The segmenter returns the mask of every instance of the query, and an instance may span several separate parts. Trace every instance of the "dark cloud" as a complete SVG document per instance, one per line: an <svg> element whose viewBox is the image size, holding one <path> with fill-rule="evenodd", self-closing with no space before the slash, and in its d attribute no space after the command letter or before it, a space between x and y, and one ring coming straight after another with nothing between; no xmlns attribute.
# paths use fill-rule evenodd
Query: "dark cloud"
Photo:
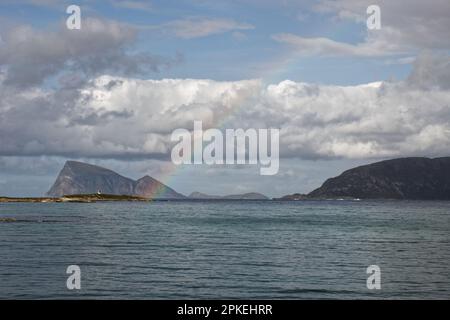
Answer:
<svg viewBox="0 0 450 320"><path fill-rule="evenodd" d="M64 163L64 159L59 159L55 157L47 157L43 156L39 157L13 157L0 157L0 173L8 175L24 175L39 176L54 175Z"/></svg>
<svg viewBox="0 0 450 320"><path fill-rule="evenodd" d="M414 68L407 80L409 85L426 90L437 89L450 90L450 55L442 53L438 54L427 51L420 55L418 57L414 63Z"/></svg>
<svg viewBox="0 0 450 320"><path fill-rule="evenodd" d="M105 111L107 112L99 113L93 112L89 114L81 116L74 116L71 120L70 126L76 125L93 126L98 125L105 122L112 121L116 119L121 118L127 119L133 116L133 111Z"/></svg>
<svg viewBox="0 0 450 320"><path fill-rule="evenodd" d="M39 30L29 26L17 26L4 31L2 35L3 42L0 48L0 65L5 71L5 76L3 84L19 87L26 87L40 85L49 77L59 75L67 71L78 73L79 78L81 73L86 79L102 74L114 74L127 75L146 74L150 72L158 72L161 68L168 67L182 59L179 55L172 59L145 53L130 53L130 48L136 39L136 30L129 26L113 21L85 18L81 30L69 30L62 23L56 31L50 30Z"/></svg>

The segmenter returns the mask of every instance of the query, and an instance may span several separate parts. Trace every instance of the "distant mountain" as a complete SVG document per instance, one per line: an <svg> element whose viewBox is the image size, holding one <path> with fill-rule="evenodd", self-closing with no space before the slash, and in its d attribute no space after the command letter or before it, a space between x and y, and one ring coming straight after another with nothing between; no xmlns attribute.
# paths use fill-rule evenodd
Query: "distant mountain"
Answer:
<svg viewBox="0 0 450 320"><path fill-rule="evenodd" d="M223 197L215 195L210 195L198 192L192 192L188 197L188 198L193 199L219 199Z"/></svg>
<svg viewBox="0 0 450 320"><path fill-rule="evenodd" d="M93 194L99 192L103 194L118 195L130 195L156 199L181 199L186 197L157 180L150 177L146 176L136 181L120 175L113 171L105 168L85 163L74 161L67 161L62 169L53 185L47 193L48 196L55 197L60 197L64 195L85 194Z"/></svg>
<svg viewBox="0 0 450 320"><path fill-rule="evenodd" d="M192 192L188 197L188 198L193 199L212 199L233 200L269 200L269 198L262 194L258 193L251 193L239 194L222 196L212 195L208 195L203 193L197 192Z"/></svg>
<svg viewBox="0 0 450 320"><path fill-rule="evenodd" d="M400 199L423 200L450 200L450 157L432 159L426 158L405 158L383 161L355 168L348 170L336 177L328 179L321 187L313 191L305 197L309 199L324 199L349 198L372 199ZM293 200L294 196L286 196L284 200Z"/></svg>
<svg viewBox="0 0 450 320"><path fill-rule="evenodd" d="M262 194L251 192L253 193L238 194L232 195L227 195L221 198L224 198L222 199L237 200L243 199L248 200L269 200L269 198Z"/></svg>
<svg viewBox="0 0 450 320"><path fill-rule="evenodd" d="M275 198L272 200L309 200L308 195L298 193L294 193L296 194L288 195L284 196L280 198Z"/></svg>

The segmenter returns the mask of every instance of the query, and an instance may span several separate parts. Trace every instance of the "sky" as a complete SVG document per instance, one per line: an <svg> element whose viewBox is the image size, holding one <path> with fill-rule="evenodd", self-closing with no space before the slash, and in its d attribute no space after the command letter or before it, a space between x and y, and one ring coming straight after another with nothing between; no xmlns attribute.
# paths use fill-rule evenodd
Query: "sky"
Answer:
<svg viewBox="0 0 450 320"><path fill-rule="evenodd" d="M133 179L149 174L185 195L195 191L222 195L257 191L273 198L297 192L306 193L320 186L324 180L352 167L390 158L417 156L435 157L449 156L450 134L450 2L446 0L397 0L393 1L337 0L296 1L290 0L186 0L170 1L106 0L102 1L2 0L0 4L0 196L42 196L50 187L66 160L77 160L104 166ZM192 129L194 120L202 120L205 128L257 128L278 128L280 132L280 168L277 175L261 176L257 165L190 165L174 166L170 160L171 134L177 128ZM74 4L81 8L81 30L69 30L66 25L68 6ZM380 6L381 29L369 30L366 22L368 5Z"/></svg>

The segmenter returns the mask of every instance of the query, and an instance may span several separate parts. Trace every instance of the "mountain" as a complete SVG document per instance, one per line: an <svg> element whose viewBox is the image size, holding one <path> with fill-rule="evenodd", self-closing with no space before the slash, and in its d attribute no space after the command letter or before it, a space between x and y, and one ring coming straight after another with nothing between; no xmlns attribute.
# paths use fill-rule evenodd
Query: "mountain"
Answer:
<svg viewBox="0 0 450 320"><path fill-rule="evenodd" d="M269 200L269 198L262 194L258 193L250 193L240 194L221 196L214 195L210 195L198 192L192 192L188 197L188 198L193 199L214 199L219 200L217 199L226 200Z"/></svg>
<svg viewBox="0 0 450 320"><path fill-rule="evenodd" d="M450 157L431 159L430 158L405 158L389 160L358 167L348 170L336 177L328 179L321 187L308 194L307 197L315 199L320 198L349 198L374 199L450 200Z"/></svg>
<svg viewBox="0 0 450 320"><path fill-rule="evenodd" d="M157 180L150 177L146 176L136 181L120 175L114 171L101 167L85 163L74 161L67 161L62 169L53 185L47 193L48 196L55 197L60 197L64 195L85 194L93 194L99 192L103 194L118 195L130 195L156 199L181 199L185 197Z"/></svg>

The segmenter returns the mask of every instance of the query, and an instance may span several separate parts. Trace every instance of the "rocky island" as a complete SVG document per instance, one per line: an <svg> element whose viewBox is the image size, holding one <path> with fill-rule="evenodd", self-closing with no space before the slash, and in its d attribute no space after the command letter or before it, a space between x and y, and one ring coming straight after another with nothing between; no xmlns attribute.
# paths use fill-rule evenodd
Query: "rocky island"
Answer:
<svg viewBox="0 0 450 320"><path fill-rule="evenodd" d="M47 193L48 197L61 197L65 195L74 195L95 194L99 193L112 195L129 196L156 199L182 199L186 197L165 185L161 182L149 176L145 176L137 180L133 180L123 176L111 170L98 166L81 162L73 161L67 161L62 169L53 185Z"/></svg>
<svg viewBox="0 0 450 320"><path fill-rule="evenodd" d="M387 199L410 200L450 200L450 157L438 158L434 159L415 157L386 160L350 169L335 177L327 179L322 186L307 194L296 193L277 198L273 200L287 201L337 199ZM251 193L220 196L194 192L187 197L149 176L145 176L137 180L133 180L108 169L85 163L74 161L67 161L53 185L47 193L47 197L37 198L22 198L0 197L0 202L80 202L113 201L185 200L271 200L264 195L256 192Z"/></svg>
<svg viewBox="0 0 450 320"><path fill-rule="evenodd" d="M297 200L320 199L387 199L420 200L450 200L450 157L438 158L433 159L427 158L413 157L415 158L403 158L383 161L354 168L346 171L336 177L326 180L322 186L306 195L300 194L289 195L276 200Z"/></svg>

